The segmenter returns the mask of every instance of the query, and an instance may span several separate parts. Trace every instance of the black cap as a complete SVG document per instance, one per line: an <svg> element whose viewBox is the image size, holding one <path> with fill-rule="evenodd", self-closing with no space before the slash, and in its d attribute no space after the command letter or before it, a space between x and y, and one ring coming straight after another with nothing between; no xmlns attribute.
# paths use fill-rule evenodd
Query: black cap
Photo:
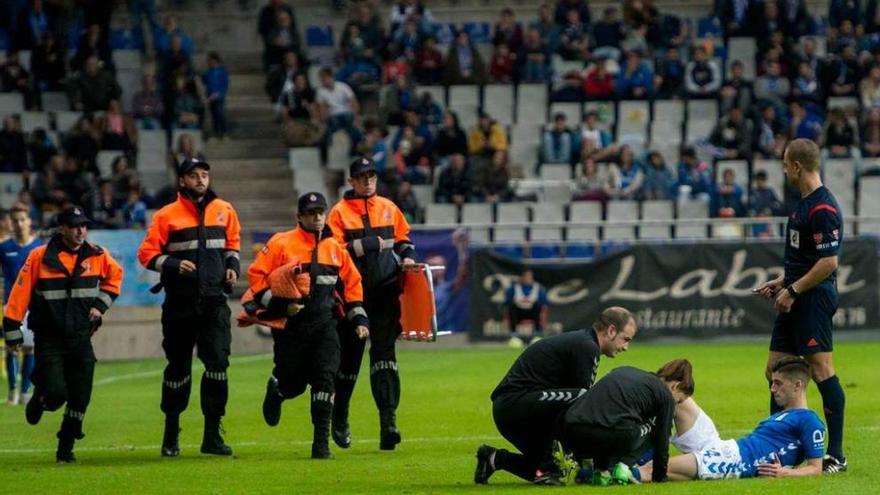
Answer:
<svg viewBox="0 0 880 495"><path fill-rule="evenodd" d="M70 227L91 223L91 221L85 214L82 208L75 206L65 209L56 216L56 223L60 226L62 225Z"/></svg>
<svg viewBox="0 0 880 495"><path fill-rule="evenodd" d="M351 162L349 169L349 176L354 177L369 172L377 172L377 169L372 159L366 157L358 158Z"/></svg>
<svg viewBox="0 0 880 495"><path fill-rule="evenodd" d="M301 196L298 201L298 213L302 214L310 210L317 209L321 209L328 210L328 205L326 199L323 194L316 192L310 192Z"/></svg>
<svg viewBox="0 0 880 495"><path fill-rule="evenodd" d="M178 176L184 175L190 172L193 168L200 167L206 170L210 170L210 165L205 161L195 158L191 159L185 159L178 165L177 172Z"/></svg>

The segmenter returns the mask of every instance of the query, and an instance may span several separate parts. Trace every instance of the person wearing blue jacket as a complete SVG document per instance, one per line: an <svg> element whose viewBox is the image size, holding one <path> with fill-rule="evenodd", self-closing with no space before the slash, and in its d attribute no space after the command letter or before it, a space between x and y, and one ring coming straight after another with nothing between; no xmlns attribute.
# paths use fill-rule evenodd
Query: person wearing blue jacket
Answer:
<svg viewBox="0 0 880 495"><path fill-rule="evenodd" d="M226 134L227 130L225 111L225 100L229 85L229 74L223 63L221 58L217 52L210 52L207 58L209 69L202 75L202 79L205 89L211 114L213 131L216 138L224 138Z"/></svg>
<svg viewBox="0 0 880 495"><path fill-rule="evenodd" d="M653 75L651 69L643 61L640 52L636 50L632 50L627 52L625 65L617 76L615 87L616 92L620 98L627 99L643 99L650 98L653 93Z"/></svg>

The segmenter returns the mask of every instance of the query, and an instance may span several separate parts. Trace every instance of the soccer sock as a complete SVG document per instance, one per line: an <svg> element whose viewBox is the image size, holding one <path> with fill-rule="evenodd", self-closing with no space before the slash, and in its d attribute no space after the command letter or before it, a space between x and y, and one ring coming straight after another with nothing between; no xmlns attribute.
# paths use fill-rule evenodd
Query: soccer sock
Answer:
<svg viewBox="0 0 880 495"><path fill-rule="evenodd" d="M533 481L536 475L537 467L534 463L525 456L521 454L510 452L504 449L499 449L495 451L494 465L496 470L503 470L511 473L527 481Z"/></svg>
<svg viewBox="0 0 880 495"><path fill-rule="evenodd" d="M844 391L839 381L838 377L835 375L817 384L819 390L823 400L823 407L828 431L827 440L828 438L827 453L840 460L844 459L842 448L844 421L845 399Z"/></svg>
<svg viewBox="0 0 880 495"><path fill-rule="evenodd" d="M18 368L18 352L7 352L6 357L6 365L7 377L10 391L15 390L17 386Z"/></svg>
<svg viewBox="0 0 880 495"><path fill-rule="evenodd" d="M22 370L21 372L22 376L21 392L24 394L29 392L32 383L31 381L31 377L35 364L35 357L33 353L27 353L23 355Z"/></svg>

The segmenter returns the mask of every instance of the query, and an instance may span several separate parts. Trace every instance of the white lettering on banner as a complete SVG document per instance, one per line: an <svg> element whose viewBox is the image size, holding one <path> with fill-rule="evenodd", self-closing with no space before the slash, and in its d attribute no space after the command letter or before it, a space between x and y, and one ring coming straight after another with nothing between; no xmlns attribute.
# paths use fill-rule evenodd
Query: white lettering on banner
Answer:
<svg viewBox="0 0 880 495"><path fill-rule="evenodd" d="M729 306L723 308L701 308L677 310L655 310L648 308L636 312L636 317L640 324L640 328L657 330L661 329L712 328L741 328L746 314L744 309L735 309Z"/></svg>
<svg viewBox="0 0 880 495"><path fill-rule="evenodd" d="M865 306L852 306L854 307L839 308L833 317L833 325L838 328L849 327L863 327L867 325L867 312Z"/></svg>
<svg viewBox="0 0 880 495"><path fill-rule="evenodd" d="M589 289L585 287L585 282L581 279L570 279L547 290L547 297L550 304L555 305L565 305L574 303L581 300L586 299L589 294Z"/></svg>

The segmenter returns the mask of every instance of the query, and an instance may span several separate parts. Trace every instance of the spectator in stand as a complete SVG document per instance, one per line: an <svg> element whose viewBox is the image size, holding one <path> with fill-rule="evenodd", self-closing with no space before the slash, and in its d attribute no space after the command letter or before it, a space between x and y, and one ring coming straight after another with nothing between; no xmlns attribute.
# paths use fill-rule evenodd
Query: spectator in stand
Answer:
<svg viewBox="0 0 880 495"><path fill-rule="evenodd" d="M34 203L41 212L51 213L60 209L61 205L68 200L66 194L61 188L60 177L64 170L66 158L63 154L59 153L51 157L45 169L37 172L39 172L30 189Z"/></svg>
<svg viewBox="0 0 880 495"><path fill-rule="evenodd" d="M567 164L572 162L572 134L567 125L567 120L565 114L561 113L554 114L554 123L546 128L543 134L543 155L542 159L543 163L565 163Z"/></svg>
<svg viewBox="0 0 880 495"><path fill-rule="evenodd" d="M760 21L755 11L761 4L754 0L722 0L716 3L716 7L718 12L718 16L725 38L734 37L750 36L754 35L753 24Z"/></svg>
<svg viewBox="0 0 880 495"><path fill-rule="evenodd" d="M860 96L862 108L866 111L871 111L880 108L880 66L873 66L870 70L868 74L860 83Z"/></svg>
<svg viewBox="0 0 880 495"><path fill-rule="evenodd" d="M42 0L29 0L27 8L19 9L19 14L15 28L12 32L14 33L14 46L16 50L30 50L38 45L44 32L56 31L58 28L57 22L58 18L52 10L53 4L48 5Z"/></svg>
<svg viewBox="0 0 880 495"><path fill-rule="evenodd" d="M616 163L612 163L609 170L611 189L611 197L618 199L624 199L633 200L638 199L641 193L641 188L644 181L644 174L641 167L636 163L634 154L631 148L626 145L622 145Z"/></svg>
<svg viewBox="0 0 880 495"><path fill-rule="evenodd" d="M115 99L111 99L105 113L97 119L97 129L101 135L101 148L105 150L117 150L132 154L136 148L137 140L137 134L136 127L132 118L123 113L119 100Z"/></svg>
<svg viewBox="0 0 880 495"><path fill-rule="evenodd" d="M406 75L398 75L395 80L393 85L386 87L383 91L383 97L379 109L380 122L384 125L388 125L399 126L403 124L404 111L414 108L416 104L416 94L414 86L412 85Z"/></svg>
<svg viewBox="0 0 880 495"><path fill-rule="evenodd" d="M285 144L289 147L304 146L313 146L318 143L323 133L319 126L319 113L316 103L316 96L304 72L298 72L293 77L292 82L286 83L278 101L278 107L282 118Z"/></svg>
<svg viewBox="0 0 880 495"><path fill-rule="evenodd" d="M27 145L32 170L42 170L48 162L51 156L57 153L57 147L47 133L45 129L38 128L29 134Z"/></svg>
<svg viewBox="0 0 880 495"><path fill-rule="evenodd" d="M115 197L113 184L109 179L104 179L99 182L98 194L94 197L94 202L91 206L92 212L92 219L96 228L103 229L117 229L122 228L124 224L124 220L121 207L124 201Z"/></svg>
<svg viewBox="0 0 880 495"><path fill-rule="evenodd" d="M604 203L610 197L613 192L611 185L611 180L606 167L600 165L594 160L590 158L585 158L582 154L576 185L576 190L573 196L573 200L578 201L596 201Z"/></svg>
<svg viewBox="0 0 880 495"><path fill-rule="evenodd" d="M3 119L3 127L0 131L0 172L7 173L20 173L29 169L28 164L27 145L25 141L25 137L21 130L19 118L17 115L6 115Z"/></svg>
<svg viewBox="0 0 880 495"><path fill-rule="evenodd" d="M402 57L406 62L410 63L414 62L421 40L416 21L414 20L409 20L404 23L403 28L396 32L389 47L389 51L392 57L397 58ZM349 40L354 38L351 30L358 29L356 25L349 25ZM362 52L365 46L362 39L360 42L360 49ZM358 53L356 49L348 47L348 52L353 52Z"/></svg>
<svg viewBox="0 0 880 495"><path fill-rule="evenodd" d="M132 112L136 124L139 129L150 130L157 130L163 128L162 121L165 111L163 100L157 89L156 78L150 74L145 74L142 78L142 89L133 95L131 104Z"/></svg>
<svg viewBox="0 0 880 495"><path fill-rule="evenodd" d="M787 140L787 131L783 122L778 119L775 107L771 105L766 105L761 108L754 127L755 135L753 142L754 150L757 156L767 159L781 159Z"/></svg>
<svg viewBox="0 0 880 495"><path fill-rule="evenodd" d="M568 20L567 13L573 10L577 12L580 19L584 24L591 24L591 17L588 5L586 0L558 0L557 3L554 17L557 24L562 25L566 24Z"/></svg>
<svg viewBox="0 0 880 495"><path fill-rule="evenodd" d="M796 55L796 60L797 64L804 63L808 64L815 74L820 74L824 70L825 60L818 55L818 48L815 39L806 37L800 41L800 51Z"/></svg>
<svg viewBox="0 0 880 495"><path fill-rule="evenodd" d="M304 71L300 64L298 55L293 51L287 51L284 55L282 64L271 69L267 77L265 89L272 103L277 103L285 87L293 82L295 75Z"/></svg>
<svg viewBox="0 0 880 495"><path fill-rule="evenodd" d="M58 176L58 185L64 193L66 199L74 204L85 205L90 205L94 192L94 181L91 173L85 171L78 161L68 156L64 162L64 166L62 171Z"/></svg>
<svg viewBox="0 0 880 495"><path fill-rule="evenodd" d="M685 79L685 66L680 57L679 49L675 47L671 47L666 50L664 58L657 63L657 69L654 79L654 86L657 90L656 98L661 99L668 99L681 97L683 92Z"/></svg>
<svg viewBox="0 0 880 495"><path fill-rule="evenodd" d="M322 162L326 164L327 156L327 150L330 145L333 134L341 130L348 134L351 142L350 155L354 155L357 145L361 138L361 132L358 128L356 123L360 115L360 104L351 87L345 83L334 80L332 69L324 67L320 72L321 87L316 91L316 100L318 104L320 120L326 128L320 142Z"/></svg>
<svg viewBox="0 0 880 495"><path fill-rule="evenodd" d="M680 188L680 193L687 194L691 199L708 198L713 189L712 180L712 171L710 166L705 162L701 161L697 158L696 151L691 147L687 147L682 149L678 173L678 181Z"/></svg>
<svg viewBox="0 0 880 495"><path fill-rule="evenodd" d="M858 0L831 0L828 4L828 27L833 30L840 27L840 23L846 20L856 25L861 24L862 19L861 2Z"/></svg>
<svg viewBox="0 0 880 495"><path fill-rule="evenodd" d="M579 60L584 61L589 58L589 35L577 9L569 9L566 14L566 21L562 28L559 39L559 46L557 52L566 60Z"/></svg>
<svg viewBox="0 0 880 495"><path fill-rule="evenodd" d="M858 134L856 130L847 119L843 110L839 108L832 108L829 113L829 119L824 131L824 137L822 140L822 145L827 151L829 157L834 158L860 158Z"/></svg>
<svg viewBox="0 0 880 495"><path fill-rule="evenodd" d="M801 62L798 66L798 76L795 80L792 89L792 96L805 104L824 106L824 97L821 85L810 65L806 62Z"/></svg>
<svg viewBox="0 0 880 495"><path fill-rule="evenodd" d="M443 116L443 110L439 103L436 102L430 92L423 92L420 96L415 108L416 112L425 124L434 129L442 124Z"/></svg>
<svg viewBox="0 0 880 495"><path fill-rule="evenodd" d="M183 49L181 38L175 34L171 39L170 47L167 51L163 52L159 62L160 80L165 82L164 86L169 94L173 93L174 89L175 79L179 76L189 79L193 78L194 74L193 66L190 56Z"/></svg>
<svg viewBox="0 0 880 495"><path fill-rule="evenodd" d="M177 76L175 84L175 92L174 96L172 128L177 129L201 129L204 116L204 107L198 93L198 90L193 80L187 80L182 76Z"/></svg>
<svg viewBox="0 0 880 495"><path fill-rule="evenodd" d="M600 56L591 67L587 69L583 85L583 90L585 95L588 100L603 100L612 98L614 95L615 85L614 76L608 72L606 60Z"/></svg>
<svg viewBox="0 0 880 495"><path fill-rule="evenodd" d="M694 50L692 61L688 63L685 72L685 87L688 98L715 98L722 82L720 69L714 60L709 60L705 48L701 46L697 46Z"/></svg>
<svg viewBox="0 0 880 495"><path fill-rule="evenodd" d="M489 73L493 82L502 83L508 83L512 82L514 78L516 59L516 55L511 52L507 44L503 42L495 46L490 65Z"/></svg>
<svg viewBox="0 0 880 495"><path fill-rule="evenodd" d="M343 65L336 74L336 79L347 84L357 95L365 94L373 94L377 92L381 84L382 75L380 67L370 62L362 60L351 60Z"/></svg>
<svg viewBox="0 0 880 495"><path fill-rule="evenodd" d="M124 201L127 196L130 184L132 180L137 178L137 171L131 168L129 161L125 154L119 154L113 161L111 165L112 175L111 179L105 179L110 181L112 186L112 197L118 202Z"/></svg>
<svg viewBox="0 0 880 495"><path fill-rule="evenodd" d="M395 204L405 216L408 222L412 223L416 221L420 210L418 202L413 191L410 183L406 181L402 181L395 192L392 199Z"/></svg>
<svg viewBox="0 0 880 495"><path fill-rule="evenodd" d="M804 138L819 142L822 135L823 125L821 117L813 112L808 112L803 103L794 99L789 105L789 113L791 117L789 129L789 139L795 139Z"/></svg>
<svg viewBox="0 0 880 495"><path fill-rule="evenodd" d="M360 145L361 155L369 157L373 160L380 181L387 183L391 182L386 175L389 152L386 144L387 130L372 119L364 121L364 139Z"/></svg>
<svg viewBox="0 0 880 495"><path fill-rule="evenodd" d="M745 216L746 210L744 199L744 191L742 186L736 182L734 169L727 168L722 171L722 182L716 185L712 198L710 209L710 215L713 217L721 217L725 218Z"/></svg>
<svg viewBox="0 0 880 495"><path fill-rule="evenodd" d="M582 164L585 159L590 159L600 162L610 159L618 154L618 149L613 143L610 134L598 127L598 113L592 110L587 112L584 116L580 131L580 137L579 141L581 152Z"/></svg>
<svg viewBox="0 0 880 495"><path fill-rule="evenodd" d="M723 84L719 93L720 97L721 111L724 112L733 107L739 108L744 114L748 114L751 108L753 97L753 87L751 82L744 80L743 63L736 59L732 64L730 77Z"/></svg>
<svg viewBox="0 0 880 495"><path fill-rule="evenodd" d="M36 88L40 91L61 91L66 74L65 54L54 33L48 31L43 33L39 44L34 49L31 58L31 68Z"/></svg>
<svg viewBox="0 0 880 495"><path fill-rule="evenodd" d="M868 0L865 6L865 9L863 17L864 27L864 32L867 34L872 34L880 32L880 7L880 1L874 0Z"/></svg>
<svg viewBox="0 0 880 495"><path fill-rule="evenodd" d="M620 56L620 46L626 34L626 30L619 17L619 10L615 7L611 6L604 9L602 19L593 25L592 33L594 40L594 54L608 57L617 60Z"/></svg>
<svg viewBox="0 0 880 495"><path fill-rule="evenodd" d="M535 28L529 28L526 34L525 40L517 56L517 62L519 66L520 81L527 83L547 82L550 70L550 52L545 42L541 39L540 32Z"/></svg>
<svg viewBox="0 0 880 495"><path fill-rule="evenodd" d="M806 34L809 29L810 17L805 0L787 0L779 2L780 20L781 29L788 38L795 39Z"/></svg>
<svg viewBox="0 0 880 495"><path fill-rule="evenodd" d="M653 76L650 68L642 60L641 53L635 50L627 51L625 67L619 72L616 82L616 92L619 97L623 99L645 99L650 98L653 94Z"/></svg>
<svg viewBox="0 0 880 495"><path fill-rule="evenodd" d="M755 82L754 89L755 98L760 102L768 103L773 105L778 109L784 108L786 99L789 97L791 89L789 80L783 76L781 67L778 62L771 62L767 64L767 73L763 76L758 77Z"/></svg>
<svg viewBox="0 0 880 495"><path fill-rule="evenodd" d="M421 47L417 53L414 68L414 74L417 81L423 84L434 84L439 83L442 79L444 66L442 53L436 47L436 39L429 36L424 41Z"/></svg>
<svg viewBox="0 0 880 495"><path fill-rule="evenodd" d="M511 52L515 53L518 52L523 43L523 30L520 24L516 22L513 10L508 7L504 7L500 13L499 21L495 25L493 29L492 42L496 47L502 44L506 44Z"/></svg>
<svg viewBox="0 0 880 495"><path fill-rule="evenodd" d="M652 27L656 25L659 14L658 10L653 5L652 0L624 0L623 13L624 21L630 28L637 29L644 27Z"/></svg>
<svg viewBox="0 0 880 495"><path fill-rule="evenodd" d="M487 80L487 73L485 64L480 54L473 45L467 32L462 29L457 34L454 42L449 48L446 58L446 65L444 75L444 84L450 85L459 84L484 84Z"/></svg>
<svg viewBox="0 0 880 495"><path fill-rule="evenodd" d="M193 53L193 44L189 36L185 34L183 30L179 27L177 17L173 15L168 15L165 19L163 29L156 31L154 38L154 49L159 59L163 56L171 49L172 39L176 36L180 38L181 50L189 56Z"/></svg>
<svg viewBox="0 0 880 495"><path fill-rule="evenodd" d="M766 171L760 170L753 175L753 187L750 194L749 211L749 216L757 216L765 211L769 216L779 216L783 214L783 206L776 193L768 184L767 175Z"/></svg>
<svg viewBox="0 0 880 495"><path fill-rule="evenodd" d="M284 55L287 51L301 52L301 39L292 15L287 11L283 9L276 12L277 19L275 25L264 39L264 67L266 71L274 66L282 63Z"/></svg>
<svg viewBox="0 0 880 495"><path fill-rule="evenodd" d="M756 14L755 18L758 20L753 27L756 42L759 53L765 53L768 46L770 38L773 32L781 31L781 24L777 2L773 1L763 2L763 6L759 3L755 6Z"/></svg>
<svg viewBox="0 0 880 495"><path fill-rule="evenodd" d="M862 155L868 157L876 157L880 156L880 111L872 110L866 114L862 130Z"/></svg>
<svg viewBox="0 0 880 495"><path fill-rule="evenodd" d="M117 2L102 0L76 0L72 3L76 4L82 15L82 19L83 25L88 26L95 24L99 26L102 33L110 33L110 23L114 9L116 8ZM56 4L61 2L52 2Z"/></svg>
<svg viewBox="0 0 880 495"><path fill-rule="evenodd" d="M429 9L421 2L417 0L404 0L397 3L392 7L390 23L392 37L398 31L407 20L414 20L418 27L419 31L423 36L432 33L435 22Z"/></svg>
<svg viewBox="0 0 880 495"><path fill-rule="evenodd" d="M343 37L341 41L341 46L349 46L348 33L347 26L352 25L357 26L359 35L362 41L363 49L361 56L366 59L373 60L378 60L384 47L385 35L383 27L379 17L368 2L361 2L356 5L354 18L350 21L343 32Z"/></svg>
<svg viewBox="0 0 880 495"><path fill-rule="evenodd" d="M438 203L451 203L459 206L465 203L473 201L473 193L470 174L467 168L467 164L464 155L457 153L449 156L449 164L440 174L437 189L435 193L435 198Z"/></svg>
<svg viewBox="0 0 880 495"><path fill-rule="evenodd" d="M475 189L475 195L479 197L482 201L490 203L507 202L513 198L513 193L510 184L510 169L507 151L497 151L492 158L491 165L482 169L476 178Z"/></svg>
<svg viewBox="0 0 880 495"><path fill-rule="evenodd" d="M99 25L94 24L89 26L85 33L83 33L79 41L75 55L71 58L70 63L71 71L76 72L83 70L85 62L89 57L95 56L99 59L101 67L111 72L115 72L115 68L112 57L112 52L106 34L102 33Z"/></svg>
<svg viewBox="0 0 880 495"><path fill-rule="evenodd" d="M146 219L147 207L143 199L139 188L131 188L129 192L127 200L123 206L122 210L122 214L124 222L124 227L128 229L144 229L146 225Z"/></svg>
<svg viewBox="0 0 880 495"><path fill-rule="evenodd" d="M831 56L829 61L826 65L824 80L828 89L828 96L832 97L841 96L855 96L859 78L860 70L856 56L855 47L847 46L842 51L840 56Z"/></svg>
<svg viewBox="0 0 880 495"><path fill-rule="evenodd" d="M66 133L63 144L63 148L66 152L68 157L72 158L82 164L84 169L89 170L97 170L96 163L96 157L100 147L101 134L97 129L92 116L87 114L78 120L77 124L72 130Z"/></svg>
<svg viewBox="0 0 880 495"><path fill-rule="evenodd" d="M463 156L467 156L469 152L468 147L468 140L464 131L459 124L457 114L451 111L447 111L443 117L442 124L437 132L434 149L436 155L440 163L447 163L449 155L460 154Z"/></svg>
<svg viewBox="0 0 880 495"><path fill-rule="evenodd" d="M496 151L507 151L508 147L508 143L506 133L503 127L486 113L481 113L477 124L470 132L468 140L468 147L471 158L487 164Z"/></svg>
<svg viewBox="0 0 880 495"><path fill-rule="evenodd" d="M159 18L156 8L156 0L128 0L128 10L130 23L129 26L132 33L132 37L146 49L146 39L142 26L145 17L148 29L155 46L155 34L160 28Z"/></svg>
<svg viewBox="0 0 880 495"><path fill-rule="evenodd" d="M175 149L170 151L169 157L171 163L168 165L174 169L182 162L187 159L191 160L196 159L200 161L206 161L206 158L202 152L197 148L195 140L191 134L187 133L179 134Z"/></svg>
<svg viewBox="0 0 880 495"><path fill-rule="evenodd" d="M539 32L542 40L547 47L549 53L555 53L558 47L562 21L557 24L554 18L554 11L548 3L544 2L539 5L538 12L538 21L533 25Z"/></svg>
<svg viewBox="0 0 880 495"><path fill-rule="evenodd" d="M716 125L709 138L710 143L718 149L718 159L750 159L751 155L753 134L753 123L744 117L742 110L738 107L731 107L726 114Z"/></svg>
<svg viewBox="0 0 880 495"><path fill-rule="evenodd" d="M421 184L425 183L430 172L431 164L431 148L432 144L430 132L425 125L421 123L417 115L413 112L407 112L406 124L401 126L393 141L393 145L395 165L401 178L415 184Z"/></svg>
<svg viewBox="0 0 880 495"><path fill-rule="evenodd" d="M21 189L18 194L16 203L21 205L26 209L34 227L42 227L42 216L40 210L34 202L30 190L26 189Z"/></svg>
<svg viewBox="0 0 880 495"><path fill-rule="evenodd" d="M225 139L227 131L227 127L225 109L225 101L229 86L229 74L220 56L217 52L210 52L207 57L208 70L202 74L202 79L211 116L213 133L215 138Z"/></svg>
<svg viewBox="0 0 880 495"><path fill-rule="evenodd" d="M121 95L121 89L116 81L110 73L100 67L98 58L94 55L86 59L84 70L72 81L68 95L73 109L86 112L96 112L106 109L111 99L118 99Z"/></svg>
<svg viewBox="0 0 880 495"><path fill-rule="evenodd" d="M667 200L675 198L677 190L677 182L674 173L668 168L662 155L657 151L648 152L644 183L642 186L642 199L649 200Z"/></svg>
<svg viewBox="0 0 880 495"><path fill-rule="evenodd" d="M35 101L35 96L33 83L30 73L23 67L19 61L19 56L17 51L10 51L7 55L7 60L0 65L0 89L3 92L17 92L22 94L24 101L25 108L29 109L34 107Z"/></svg>
<svg viewBox="0 0 880 495"><path fill-rule="evenodd" d="M288 15L295 25L295 17L292 7L280 0L270 0L267 4L262 7L259 13L257 30L261 38L264 42L264 54L272 43L272 34L278 26L278 15L282 12ZM264 66L264 70L269 68ZM300 55L298 50L296 54Z"/></svg>

